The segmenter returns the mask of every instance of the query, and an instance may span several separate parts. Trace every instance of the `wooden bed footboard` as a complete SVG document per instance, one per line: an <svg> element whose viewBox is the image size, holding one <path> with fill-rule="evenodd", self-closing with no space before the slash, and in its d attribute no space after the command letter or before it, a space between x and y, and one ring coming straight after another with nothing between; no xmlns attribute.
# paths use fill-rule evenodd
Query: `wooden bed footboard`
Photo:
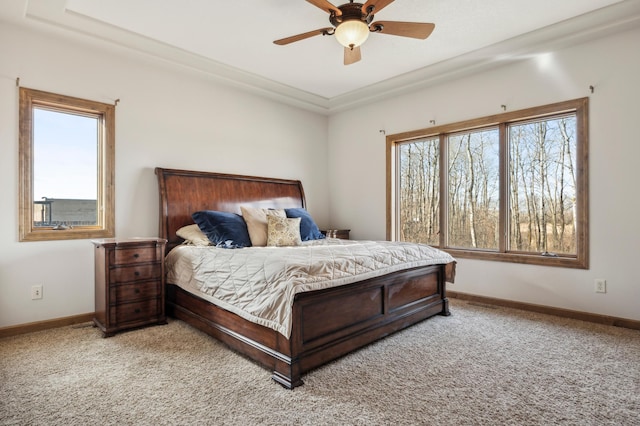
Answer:
<svg viewBox="0 0 640 426"><path fill-rule="evenodd" d="M191 294L174 285L169 285L167 293L167 313L188 323L214 337L272 371L274 380L289 389L302 385L302 375L307 372L388 335L437 314L450 315L445 289L445 277L450 264L415 268L339 287L298 294L294 299L292 332L289 340L274 330L250 322Z"/></svg>

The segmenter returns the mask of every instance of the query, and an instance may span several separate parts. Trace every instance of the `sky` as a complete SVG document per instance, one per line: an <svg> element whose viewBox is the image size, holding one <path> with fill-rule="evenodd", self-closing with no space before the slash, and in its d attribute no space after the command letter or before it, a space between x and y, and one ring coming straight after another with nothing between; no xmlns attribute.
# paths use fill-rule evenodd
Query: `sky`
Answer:
<svg viewBox="0 0 640 426"><path fill-rule="evenodd" d="M58 112L34 107L33 133L34 137L33 167L34 179L34 201L40 200L44 197L50 198L77 199L97 199L98 132L98 122L97 118Z"/></svg>

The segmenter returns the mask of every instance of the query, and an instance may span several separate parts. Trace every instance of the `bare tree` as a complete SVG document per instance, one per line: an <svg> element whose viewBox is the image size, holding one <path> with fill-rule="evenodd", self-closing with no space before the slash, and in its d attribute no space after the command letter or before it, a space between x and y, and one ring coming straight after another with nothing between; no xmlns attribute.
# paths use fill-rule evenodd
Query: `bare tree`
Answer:
<svg viewBox="0 0 640 426"><path fill-rule="evenodd" d="M447 241L450 247L497 249L501 238L499 226L500 190L499 184L500 158L497 126L445 136L442 148L439 137L403 143L400 150L400 230L402 239L439 245L440 224L439 219L441 202L447 204ZM575 253L577 248L576 197L576 115L563 116L508 124L507 157L507 171L508 229L507 249L513 251ZM448 178L447 192L441 194L439 176L441 167L445 167ZM447 149L448 164L440 165L440 149Z"/></svg>
<svg viewBox="0 0 640 426"><path fill-rule="evenodd" d="M401 150L400 173L401 233L401 239L433 244L438 244L439 220L439 155L438 140L431 139L403 144Z"/></svg>

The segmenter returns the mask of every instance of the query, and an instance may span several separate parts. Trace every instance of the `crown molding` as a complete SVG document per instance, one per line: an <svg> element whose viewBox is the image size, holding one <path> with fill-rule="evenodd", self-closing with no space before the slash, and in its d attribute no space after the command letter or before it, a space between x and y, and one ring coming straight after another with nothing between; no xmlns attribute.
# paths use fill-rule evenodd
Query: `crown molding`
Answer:
<svg viewBox="0 0 640 426"><path fill-rule="evenodd" d="M328 99L239 69L168 44L160 42L140 34L94 19L73 11L65 9L66 0L29 0L25 14L27 20L60 30L67 35L76 35L113 45L184 68L201 73L220 83L300 108L326 114L328 110Z"/></svg>
<svg viewBox="0 0 640 426"><path fill-rule="evenodd" d="M383 81L330 99L329 104L329 112L335 113L392 97L397 96L487 70L548 53L617 33L640 27L640 1L629 0L546 27L502 42Z"/></svg>
<svg viewBox="0 0 640 426"><path fill-rule="evenodd" d="M125 49L176 66L194 71L225 85L289 105L325 115L329 115L421 89L489 69L581 43L640 26L640 0L627 0L496 44L328 99L227 65L181 49L65 9L66 0L29 0L25 14L27 19L59 30L68 35L78 35Z"/></svg>

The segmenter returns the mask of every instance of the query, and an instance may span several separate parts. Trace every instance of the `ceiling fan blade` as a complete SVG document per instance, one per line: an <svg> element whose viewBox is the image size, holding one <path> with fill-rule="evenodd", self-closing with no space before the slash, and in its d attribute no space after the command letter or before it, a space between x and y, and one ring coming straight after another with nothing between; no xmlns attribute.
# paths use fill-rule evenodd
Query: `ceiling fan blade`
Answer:
<svg viewBox="0 0 640 426"><path fill-rule="evenodd" d="M370 28L373 30L384 34L408 37L419 39L426 39L431 34L435 27L434 23L417 23L411 22L389 21L378 21L371 24ZM376 28L382 28L378 31Z"/></svg>
<svg viewBox="0 0 640 426"><path fill-rule="evenodd" d="M330 14L331 14L332 10L334 12L336 16L340 16L342 13L340 9L339 9L334 5L328 1L326 0L308 0L306 1L310 3Z"/></svg>
<svg viewBox="0 0 640 426"><path fill-rule="evenodd" d="M359 46L353 48L345 47L344 50L344 65L348 65L352 64L361 60L361 51Z"/></svg>
<svg viewBox="0 0 640 426"><path fill-rule="evenodd" d="M369 6L373 6L374 7L373 11L374 15L384 8L394 1L395 0L368 0L362 7L362 13L367 14L367 10Z"/></svg>
<svg viewBox="0 0 640 426"><path fill-rule="evenodd" d="M333 27L326 27L328 28L323 28L292 36L277 40L272 43L279 45L285 45L294 42L298 41L318 35L324 34L333 30Z"/></svg>

